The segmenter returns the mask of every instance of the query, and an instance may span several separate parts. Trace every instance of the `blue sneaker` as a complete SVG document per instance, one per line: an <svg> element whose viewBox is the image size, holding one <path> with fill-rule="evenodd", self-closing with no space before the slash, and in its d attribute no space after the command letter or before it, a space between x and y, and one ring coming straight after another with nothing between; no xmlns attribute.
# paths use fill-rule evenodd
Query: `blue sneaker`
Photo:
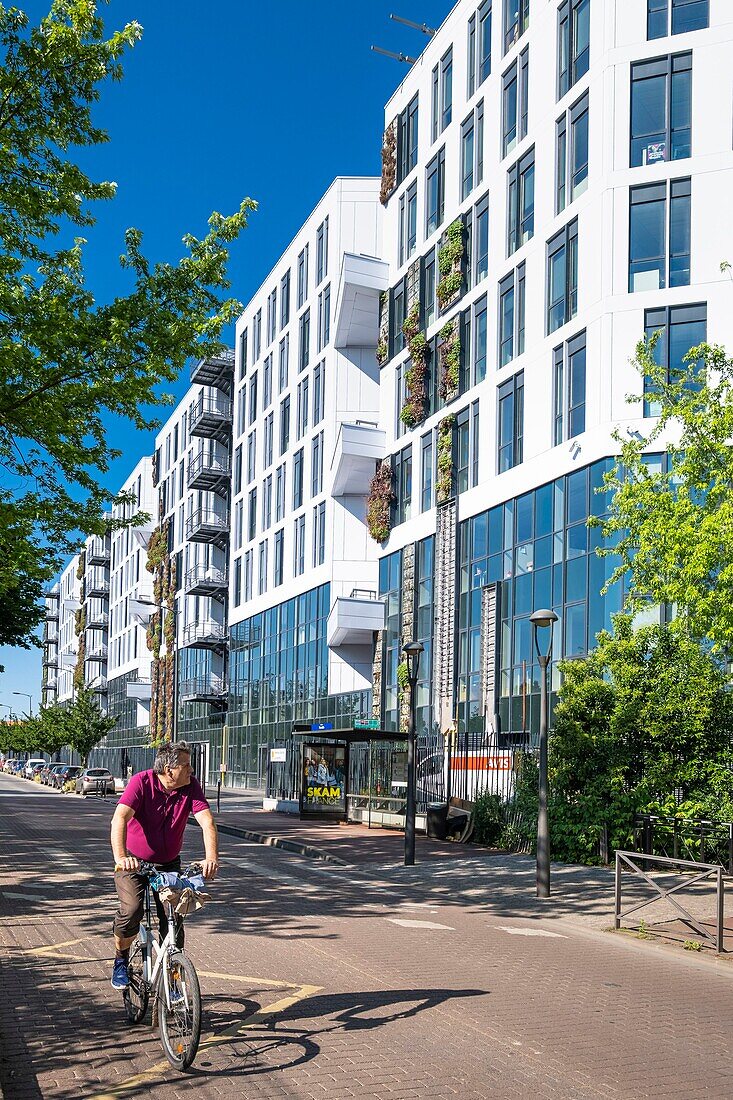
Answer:
<svg viewBox="0 0 733 1100"><path fill-rule="evenodd" d="M112 987L117 990L123 990L129 987L128 962L123 958L116 958L114 962L111 983Z"/></svg>

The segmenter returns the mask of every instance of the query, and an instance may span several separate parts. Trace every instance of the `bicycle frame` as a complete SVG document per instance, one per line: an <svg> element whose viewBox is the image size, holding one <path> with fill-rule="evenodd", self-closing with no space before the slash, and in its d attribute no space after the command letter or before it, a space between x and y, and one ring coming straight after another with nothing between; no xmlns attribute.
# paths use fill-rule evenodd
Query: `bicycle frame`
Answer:
<svg viewBox="0 0 733 1100"><path fill-rule="evenodd" d="M169 902L167 906L168 930L162 944L159 945L151 927L151 886L149 881L146 886L146 894L144 918L140 925L138 934L143 956L143 978L148 987L160 995L159 986L163 987L167 1008L171 1008L168 969L164 964L166 956L178 950L176 939L176 921L173 907ZM188 993L184 986L184 996L186 1005L188 1008Z"/></svg>

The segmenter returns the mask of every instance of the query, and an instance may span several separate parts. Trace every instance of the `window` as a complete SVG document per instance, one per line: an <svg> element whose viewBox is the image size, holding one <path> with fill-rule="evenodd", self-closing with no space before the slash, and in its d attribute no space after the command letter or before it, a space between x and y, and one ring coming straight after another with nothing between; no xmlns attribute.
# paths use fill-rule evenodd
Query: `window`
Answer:
<svg viewBox="0 0 733 1100"><path fill-rule="evenodd" d="M263 412L272 402L272 382L273 354L271 353L265 358L263 369Z"/></svg>
<svg viewBox="0 0 733 1100"><path fill-rule="evenodd" d="M234 606L240 606L242 601L242 560L240 556L235 560L234 567Z"/></svg>
<svg viewBox="0 0 733 1100"><path fill-rule="evenodd" d="M637 63L631 66L631 136L630 159L632 167L664 161L684 159L691 157L691 119L692 55L690 52Z"/></svg>
<svg viewBox="0 0 733 1100"><path fill-rule="evenodd" d="M249 388L249 415L248 420L249 426L253 424L257 416L258 392L258 379L257 372L254 372L250 379Z"/></svg>
<svg viewBox="0 0 733 1100"><path fill-rule="evenodd" d="M303 497L304 453L302 447L293 455L293 475L292 498L292 507L295 511L303 505Z"/></svg>
<svg viewBox="0 0 733 1100"><path fill-rule="evenodd" d="M234 536L234 550L241 550L243 543L243 523L244 501L241 499L236 502L235 509Z"/></svg>
<svg viewBox="0 0 733 1100"><path fill-rule="evenodd" d="M314 367L313 378L313 426L317 425L323 419L324 413L325 371L325 362L321 362Z"/></svg>
<svg viewBox="0 0 733 1100"><path fill-rule="evenodd" d="M284 530L282 529L275 533L274 538L274 563L273 586L276 587L282 585L284 578L283 574L284 552Z"/></svg>
<svg viewBox="0 0 733 1100"><path fill-rule="evenodd" d="M289 268L281 280L280 289L280 329L284 328L289 323L290 307L290 272Z"/></svg>
<svg viewBox="0 0 733 1100"><path fill-rule="evenodd" d="M257 512L257 488L255 487L250 492L248 498L247 540L251 541L255 538L257 526L256 522Z"/></svg>
<svg viewBox="0 0 733 1100"><path fill-rule="evenodd" d="M271 412L265 417L263 431L264 431L263 450L263 464L265 469L271 465L273 460L274 424L274 414Z"/></svg>
<svg viewBox="0 0 733 1100"><path fill-rule="evenodd" d="M300 576L304 572L305 552L305 516L301 515L294 520L294 549L293 570L295 576Z"/></svg>
<svg viewBox="0 0 733 1100"><path fill-rule="evenodd" d="M299 373L308 367L310 359L310 311L308 308L299 319Z"/></svg>
<svg viewBox="0 0 733 1100"><path fill-rule="evenodd" d="M297 396L296 425L296 436L299 441L308 430L309 422L309 380L307 377L298 385Z"/></svg>
<svg viewBox="0 0 733 1100"><path fill-rule="evenodd" d="M529 0L504 0L504 53L506 54L511 47L527 30L529 22Z"/></svg>
<svg viewBox="0 0 733 1100"><path fill-rule="evenodd" d="M330 285L324 291L319 294L318 299L317 336L317 352L320 353L328 343L330 338Z"/></svg>
<svg viewBox="0 0 733 1100"><path fill-rule="evenodd" d="M557 99L562 98L568 91L589 69L590 4L590 0L564 0L558 11L558 84Z"/></svg>
<svg viewBox="0 0 733 1100"><path fill-rule="evenodd" d="M416 95L405 110L398 115L397 136L397 171L396 184L398 187L415 167L417 163L418 135L418 96Z"/></svg>
<svg viewBox="0 0 733 1100"><path fill-rule="evenodd" d="M498 319L499 335L499 367L505 366L516 356L521 355L524 350L525 320L525 289L526 267L523 262L517 269L502 279L499 285L499 315Z"/></svg>
<svg viewBox="0 0 733 1100"><path fill-rule="evenodd" d="M247 368L248 348L248 329L244 328L240 334L239 339L239 369L238 380L242 380L245 376Z"/></svg>
<svg viewBox="0 0 733 1100"><path fill-rule="evenodd" d="M484 0L475 14L469 19L468 26L468 99L472 96L477 88L484 82L491 72L491 47L492 5L491 0Z"/></svg>
<svg viewBox="0 0 733 1100"><path fill-rule="evenodd" d="M324 501L313 508L313 568L325 563L325 514L326 506Z"/></svg>
<svg viewBox="0 0 733 1100"><path fill-rule="evenodd" d="M479 201L474 208L472 244L474 275L474 283L478 284L488 273L489 241L489 194Z"/></svg>
<svg viewBox="0 0 733 1100"><path fill-rule="evenodd" d="M276 470L276 521L282 520L285 512L286 486L286 468L284 464Z"/></svg>
<svg viewBox="0 0 733 1100"><path fill-rule="evenodd" d="M329 221L327 216L317 229L316 246L316 285L319 285L327 275L328 271L328 243Z"/></svg>
<svg viewBox="0 0 733 1100"><path fill-rule="evenodd" d="M258 310L253 319L253 363L256 363L260 356L261 350L262 313L261 309Z"/></svg>
<svg viewBox="0 0 733 1100"><path fill-rule="evenodd" d="M577 312L578 263L577 242L578 221L574 219L549 241L547 247L547 333L551 333L574 317Z"/></svg>
<svg viewBox="0 0 733 1100"><path fill-rule="evenodd" d="M534 233L534 177L535 173L534 154L534 146L508 171L507 243L507 255L510 255L530 239Z"/></svg>
<svg viewBox="0 0 733 1100"><path fill-rule="evenodd" d="M528 119L528 86L529 64L529 50L528 46L504 74L502 80L502 157L506 156L527 135Z"/></svg>
<svg viewBox="0 0 733 1100"><path fill-rule="evenodd" d="M588 177L589 113L589 99L587 91L556 123L556 191L555 214L562 212L567 204L571 203L586 190ZM568 129L571 135L568 142Z"/></svg>
<svg viewBox="0 0 733 1100"><path fill-rule="evenodd" d="M501 473L521 463L523 458L523 371L498 387L498 472Z"/></svg>
<svg viewBox="0 0 733 1100"><path fill-rule="evenodd" d="M235 496L242 491L242 446L240 443L235 450L233 472L233 492Z"/></svg>
<svg viewBox="0 0 733 1100"><path fill-rule="evenodd" d="M473 384L478 384L483 381L486 376L487 364L487 299L485 295L474 304L473 311L473 327L474 331L473 348Z"/></svg>
<svg viewBox="0 0 733 1100"><path fill-rule="evenodd" d="M279 454L282 455L288 449L290 436L290 397L287 395L281 403L280 410L280 441Z"/></svg>
<svg viewBox="0 0 733 1100"><path fill-rule="evenodd" d="M452 46L442 58L439 65L434 68L432 76L432 85L433 89L432 98L433 113L432 128L432 138L434 142L450 123L452 118Z"/></svg>
<svg viewBox="0 0 733 1100"><path fill-rule="evenodd" d="M258 593L261 595L267 591L267 582L268 544L266 539L259 544L258 552L259 561L258 576Z"/></svg>
<svg viewBox="0 0 733 1100"><path fill-rule="evenodd" d="M245 603L252 599L253 558L253 554L252 550L247 550L244 555L244 599Z"/></svg>
<svg viewBox="0 0 733 1100"><path fill-rule="evenodd" d="M469 487L470 447L470 409L467 407L457 414L455 418L454 444L455 478L456 490L458 494L466 491Z"/></svg>
<svg viewBox="0 0 733 1100"><path fill-rule="evenodd" d="M277 328L277 288L274 288L268 297L267 302L267 320L266 324L267 338L267 344L271 343L275 339Z"/></svg>
<svg viewBox="0 0 733 1100"><path fill-rule="evenodd" d="M411 514L412 476L412 447L408 446L394 456L393 464L395 501L393 506L394 510L394 524L400 524L408 520Z"/></svg>
<svg viewBox="0 0 733 1100"><path fill-rule="evenodd" d="M645 311L645 338L650 339L655 333L659 334L653 352L654 361L665 369L667 381L678 381L693 368L682 361L690 350L707 340L706 304L696 304L649 310ZM646 378L644 385L644 417L659 416L662 407L655 396L655 389L651 379ZM694 387L694 380L690 379L688 385Z"/></svg>
<svg viewBox="0 0 733 1100"><path fill-rule="evenodd" d="M280 342L279 347L279 377L278 381L280 394L287 387L288 381L289 338L287 334Z"/></svg>
<svg viewBox="0 0 733 1100"><path fill-rule="evenodd" d="M424 513L431 508L433 503L433 483L434 479L433 462L433 432L428 432L421 440L421 509Z"/></svg>
<svg viewBox="0 0 733 1100"><path fill-rule="evenodd" d="M272 497L273 481L271 473L263 482L262 528L263 531L269 530L272 520Z"/></svg>
<svg viewBox="0 0 733 1100"><path fill-rule="evenodd" d="M323 483L323 431L314 436L312 443L311 482L311 496L315 497L322 491Z"/></svg>
<svg viewBox="0 0 733 1100"><path fill-rule="evenodd" d="M249 484L254 480L256 467L256 428L249 435L247 441L247 483Z"/></svg>
<svg viewBox="0 0 733 1100"><path fill-rule="evenodd" d="M558 445L585 432L586 349L586 335L585 331L554 350L553 357L554 418L553 435L553 445Z"/></svg>
<svg viewBox="0 0 733 1100"><path fill-rule="evenodd" d="M415 253L417 241L417 183L413 182L405 193L401 195L399 202L399 261L401 265Z"/></svg>
<svg viewBox="0 0 733 1100"><path fill-rule="evenodd" d="M670 34L680 34L709 27L709 0L670 0L652 0L647 0L647 38L652 39L664 37Z"/></svg>
<svg viewBox="0 0 733 1100"><path fill-rule="evenodd" d="M422 297L425 328L429 328L436 318L436 251L434 247L423 259L423 284Z"/></svg>
<svg viewBox="0 0 733 1100"><path fill-rule="evenodd" d="M663 289L667 287L690 285L691 182L689 178L630 188L629 267L629 292ZM669 193L669 220L667 214L668 189Z"/></svg>
<svg viewBox="0 0 733 1100"><path fill-rule="evenodd" d="M402 327L406 316L405 310L406 282L403 278L392 291L392 322L391 326L392 342L391 358L403 350L405 345L405 338Z"/></svg>
<svg viewBox="0 0 733 1100"><path fill-rule="evenodd" d="M305 249L299 254L297 268L297 308L300 309L306 300L308 293L308 259L309 247L306 243Z"/></svg>
<svg viewBox="0 0 733 1100"><path fill-rule="evenodd" d="M428 165L426 172L426 237L430 236L442 223L444 215L445 189L445 149L444 146Z"/></svg>
<svg viewBox="0 0 733 1100"><path fill-rule="evenodd" d="M483 100L462 125L461 132L461 200L464 200L483 179L484 109Z"/></svg>

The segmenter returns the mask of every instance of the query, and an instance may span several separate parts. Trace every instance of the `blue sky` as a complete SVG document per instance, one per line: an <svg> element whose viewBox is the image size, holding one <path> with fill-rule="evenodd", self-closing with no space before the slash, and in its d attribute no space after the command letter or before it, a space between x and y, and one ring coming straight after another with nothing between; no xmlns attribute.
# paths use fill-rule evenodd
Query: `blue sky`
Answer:
<svg viewBox="0 0 733 1100"><path fill-rule="evenodd" d="M232 212L247 195L260 204L241 240L233 247L230 271L233 295L244 303L257 288L335 175L379 174L384 104L406 73L407 66L370 52L371 43L416 56L428 41L424 35L388 20L390 12L437 28L451 9L449 0L352 0L347 4L330 0L283 0L273 5L227 0L113 0L101 9L110 30L136 19L144 28L143 40L125 57L123 82L106 86L95 113L95 121L109 132L110 143L87 154L82 162L91 176L117 181L118 198L98 209L96 227L86 233L88 285L101 301L125 290L118 264L125 228L134 224L144 232L144 250L150 259L175 261L181 254L181 237L186 231L203 236L210 211ZM38 707L41 675L40 651L0 650L0 707L27 708L27 700L11 692L29 692ZM113 465L106 485L116 491L142 454L151 452L154 432L132 434L128 424L110 426L110 442L125 452ZM48 4L16 1L34 20L48 10ZM183 377L173 392L178 398L189 381Z"/></svg>

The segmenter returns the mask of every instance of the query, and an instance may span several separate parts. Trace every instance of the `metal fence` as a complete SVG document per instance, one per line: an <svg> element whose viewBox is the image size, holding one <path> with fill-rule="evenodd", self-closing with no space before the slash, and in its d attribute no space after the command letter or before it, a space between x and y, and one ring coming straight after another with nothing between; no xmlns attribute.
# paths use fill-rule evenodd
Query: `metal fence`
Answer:
<svg viewBox="0 0 733 1100"><path fill-rule="evenodd" d="M733 823L717 821L685 820L669 816L649 814L637 814L634 819L633 833L634 847L637 852L719 865L723 867L727 874L733 875Z"/></svg>

